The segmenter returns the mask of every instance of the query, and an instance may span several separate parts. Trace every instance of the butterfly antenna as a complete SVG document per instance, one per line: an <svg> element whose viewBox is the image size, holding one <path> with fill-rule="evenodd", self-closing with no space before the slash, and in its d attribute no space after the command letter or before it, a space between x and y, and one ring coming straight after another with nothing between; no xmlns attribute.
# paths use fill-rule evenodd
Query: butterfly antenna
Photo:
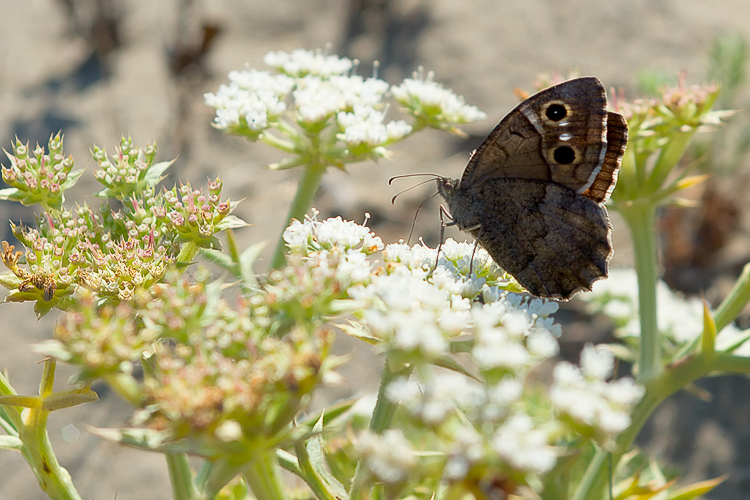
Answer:
<svg viewBox="0 0 750 500"><path fill-rule="evenodd" d="M438 179L442 177L440 175L432 173L417 173L413 174L404 174L391 177L388 182L388 185L392 185L392 182L397 179L413 177L422 176L430 176L434 179Z"/></svg>
<svg viewBox="0 0 750 500"><path fill-rule="evenodd" d="M391 198L391 203L394 204L397 197L406 192L420 186L429 182L431 182L435 179L427 179L429 180L422 181L415 185L413 185L399 192Z"/></svg>

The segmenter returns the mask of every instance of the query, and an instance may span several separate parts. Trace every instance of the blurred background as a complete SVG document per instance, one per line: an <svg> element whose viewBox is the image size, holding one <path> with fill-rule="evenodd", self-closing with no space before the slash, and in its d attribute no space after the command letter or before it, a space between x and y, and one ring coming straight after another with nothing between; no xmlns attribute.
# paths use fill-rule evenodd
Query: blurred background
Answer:
<svg viewBox="0 0 750 500"><path fill-rule="evenodd" d="M224 196L244 200L235 213L254 226L236 232L243 245L267 239L269 243L257 269L265 270L296 186L297 171L272 172L264 166L280 159L278 151L212 130L213 111L203 104L203 93L216 91L230 70L252 67L265 70L262 58L269 50L320 49L359 60L359 74L369 76L377 59L380 77L396 85L420 66L489 115L486 121L465 127L466 139L430 131L398 144L391 159L327 173L315 204L323 217L338 215L361 222L368 212L372 229L388 243L408 236L416 206L435 191L431 184L408 192L392 206L390 199L402 186L387 186L389 176L424 171L458 178L469 155L502 116L518 102L514 88L532 92L539 73L597 75L607 87L622 88L629 99L641 96L685 72L689 84L721 79L724 89L719 108L748 109L750 97L746 72L750 34L750 3L742 0L568 0L455 1L451 0L159 0L0 0L0 145L8 150L14 137L45 145L51 133L64 132L66 153L73 153L79 167L94 167L88 151L96 144L111 151L122 135L131 135L137 146L156 140L159 161L178 157L166 185L185 179L198 186L219 174L224 180ZM743 209L748 208L750 120L741 112L716 134L699 137L690 158L715 174L692 194L701 207L664 210L659 235L666 282L686 294L702 293L716 305L750 257L750 225ZM722 377L699 382L700 395L678 394L666 402L648 423L638 443L648 452L673 465L685 479L693 481L730 473L730 478L707 498L735 500L750 498L750 384L742 377ZM51 414L50 434L59 456L84 498L161 499L171 496L163 457L117 447L86 434L84 426L115 427L126 421L131 410L102 386L95 387L103 401ZM20 393L35 393L42 368L29 346L52 335L56 313L36 321L30 304L0 307L0 363ZM609 340L612 327L604 318L590 318L575 300L556 315L564 323L563 356L576 360L582 342ZM45 499L21 455L0 450L0 499ZM344 397L378 382L378 366L352 363L342 371L349 386L338 387L331 397ZM435 246L439 228L435 199L421 213L415 234ZM614 215L615 266L631 266L628 233ZM0 220L34 222L34 210L0 201ZM67 200L96 191L94 177L86 173ZM14 242L6 223L1 224L2 238ZM64 369L59 378L61 388L67 378Z"/></svg>

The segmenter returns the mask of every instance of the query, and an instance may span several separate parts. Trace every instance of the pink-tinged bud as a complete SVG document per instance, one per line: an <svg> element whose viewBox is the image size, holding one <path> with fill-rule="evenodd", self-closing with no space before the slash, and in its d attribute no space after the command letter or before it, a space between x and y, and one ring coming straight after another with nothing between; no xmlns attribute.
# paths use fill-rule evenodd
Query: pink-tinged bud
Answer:
<svg viewBox="0 0 750 500"><path fill-rule="evenodd" d="M8 168L2 167L2 175L3 181L9 184L11 184L16 181L17 177L15 170Z"/></svg>
<svg viewBox="0 0 750 500"><path fill-rule="evenodd" d="M185 222L185 218L184 217L181 213L174 211L169 213L169 217L172 223L176 226L183 226Z"/></svg>

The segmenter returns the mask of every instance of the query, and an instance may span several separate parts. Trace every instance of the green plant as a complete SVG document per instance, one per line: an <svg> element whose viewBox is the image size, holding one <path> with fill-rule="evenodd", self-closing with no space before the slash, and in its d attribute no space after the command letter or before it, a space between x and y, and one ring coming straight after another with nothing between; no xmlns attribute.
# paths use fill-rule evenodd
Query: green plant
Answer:
<svg viewBox="0 0 750 500"><path fill-rule="evenodd" d="M614 472L613 498L692 498L713 488L719 479L677 489L656 465L648 465L629 449L644 420L664 398L708 373L750 371L743 347L748 334L727 327L750 298L750 267L715 314L701 305L699 332L690 337L670 337L659 330L654 215L657 208L703 178L677 172L677 164L691 138L703 124L717 122L723 115L710 110L718 90L708 87L664 90L661 99L617 104L630 121L631 139L613 200L631 228L636 250L637 284L626 285L631 307L622 323L640 315L638 332L621 347L585 346L579 366L558 362L547 385L535 374L558 353L561 328L554 319L558 304L513 293L516 287L482 249L450 240L444 242L436 268L436 249L384 242L365 225L306 213L325 169L388 156L386 147L423 128L457 131L455 125L483 118L483 114L421 72L393 88L378 78L365 79L352 72L352 61L316 52L270 53L265 60L276 72L250 70L230 74L231 83L205 98L216 111L216 127L278 148L287 155L272 168L302 168L300 186L270 272L256 276L252 265L259 248L238 249L232 231L246 224L230 214L237 203L221 199L222 182L218 178L202 191L186 183L169 189L156 187L171 162L155 163L156 147L139 148L124 138L111 159L97 147L93 152L105 205L68 208L62 195L79 174L62 154L62 136L51 137L48 152L16 142L2 177L12 186L0 196L42 208L35 227L13 226L24 252L4 241L2 259L8 270L0 278L10 301L33 301L39 316L55 308L65 311L52 338L34 348L47 357L39 396L17 395L5 376L0 376L0 422L5 432L0 446L21 451L50 498L80 498L66 471L58 464L45 433L48 413L97 400L89 384L101 379L135 409L127 427L91 431L105 439L165 455L175 499L281 499L293 496L282 481L281 468L299 476L309 488L301 496L328 499L501 497L581 499L605 498L607 478ZM348 400L306 415L311 396L344 360L329 351L335 335L342 332L375 346L384 359L379 391L373 405ZM58 393L51 390L57 361L77 367L76 388ZM590 303L610 312L622 297L610 281ZM385 123L385 99L389 90L409 118ZM635 363L636 377L613 378L616 354ZM193 261L204 257L228 271L223 281ZM201 457L195 470L188 455Z"/></svg>

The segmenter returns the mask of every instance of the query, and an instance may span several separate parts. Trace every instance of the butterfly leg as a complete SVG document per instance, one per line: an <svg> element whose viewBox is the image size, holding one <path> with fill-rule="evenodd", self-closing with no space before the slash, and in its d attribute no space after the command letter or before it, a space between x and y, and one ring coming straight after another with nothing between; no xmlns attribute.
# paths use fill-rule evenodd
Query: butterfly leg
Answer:
<svg viewBox="0 0 750 500"><path fill-rule="evenodd" d="M473 259L476 253L476 252L479 242L478 240L475 240L475 244L471 255L469 272L469 276L472 274L473 270Z"/></svg>
<svg viewBox="0 0 750 500"><path fill-rule="evenodd" d="M437 248L435 264L428 274L428 278L432 276L437 267L439 259L440 252L443 244L445 228L451 226L453 226L457 224L456 220L454 219L445 207L441 203L440 208L440 218L441 226L440 224L439 244ZM450 222L446 223L444 216L450 218Z"/></svg>

